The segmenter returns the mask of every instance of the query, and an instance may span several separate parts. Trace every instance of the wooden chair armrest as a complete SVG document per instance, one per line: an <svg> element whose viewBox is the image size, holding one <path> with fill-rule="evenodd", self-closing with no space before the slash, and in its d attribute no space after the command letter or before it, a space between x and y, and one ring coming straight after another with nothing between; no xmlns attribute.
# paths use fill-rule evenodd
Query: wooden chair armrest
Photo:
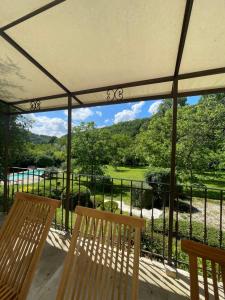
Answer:
<svg viewBox="0 0 225 300"><path fill-rule="evenodd" d="M189 240L182 240L181 243L181 249L189 255L198 257L213 261L225 266L225 250L220 249L216 248L193 241Z"/></svg>

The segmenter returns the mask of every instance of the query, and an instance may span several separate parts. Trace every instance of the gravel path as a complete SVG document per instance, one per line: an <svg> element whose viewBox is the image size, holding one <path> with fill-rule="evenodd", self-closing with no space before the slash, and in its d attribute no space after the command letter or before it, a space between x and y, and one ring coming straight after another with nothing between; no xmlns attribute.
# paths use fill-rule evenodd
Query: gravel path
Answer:
<svg viewBox="0 0 225 300"><path fill-rule="evenodd" d="M152 209L148 210L149 209L142 209L142 216L147 219L152 219ZM154 219L155 219L159 218L162 214L162 211L158 209L154 208L153 211L153 215ZM132 214L136 216L140 217L141 213L141 210L137 208L132 208ZM126 212L130 212L130 206L123 202L122 203L122 211ZM118 203L119 207L119 210L121 207L121 202L119 201L114 201Z"/></svg>

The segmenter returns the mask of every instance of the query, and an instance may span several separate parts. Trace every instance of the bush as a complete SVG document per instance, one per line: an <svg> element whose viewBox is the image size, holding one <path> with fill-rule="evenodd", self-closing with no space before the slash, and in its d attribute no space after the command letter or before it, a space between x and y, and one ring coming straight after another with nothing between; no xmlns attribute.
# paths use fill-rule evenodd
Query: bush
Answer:
<svg viewBox="0 0 225 300"><path fill-rule="evenodd" d="M94 178L93 177L93 181L90 180L89 185L89 189L97 191L101 193L104 191L104 193L110 193L112 188L112 180L110 176L98 176Z"/></svg>
<svg viewBox="0 0 225 300"><path fill-rule="evenodd" d="M153 193L152 190L148 189L140 190L142 189L134 188L136 189L132 189L132 206L136 207L149 209L152 208Z"/></svg>
<svg viewBox="0 0 225 300"><path fill-rule="evenodd" d="M142 234L141 245L141 249L145 250L146 251L161 255L162 255L163 252L164 243L163 242L163 237L161 234L155 233L154 234L152 239L151 233L147 232L145 232ZM165 245L167 245L166 241L165 240ZM166 249L164 249L166 251L168 250ZM165 253L164 255L166 255L166 252Z"/></svg>
<svg viewBox="0 0 225 300"><path fill-rule="evenodd" d="M44 172L42 176L43 177L50 179L57 178L58 170L57 168L52 166L53 167L48 167Z"/></svg>
<svg viewBox="0 0 225 300"><path fill-rule="evenodd" d="M94 195L96 196L91 196L91 201L93 205L93 207L98 207L102 205L103 201L103 195Z"/></svg>
<svg viewBox="0 0 225 300"><path fill-rule="evenodd" d="M168 169L163 169L157 168L155 169L149 169L145 174L145 179L149 186L151 186L153 195L152 194L154 205L154 207L161 208L164 206L162 205L168 206L169 204L170 178L170 170ZM177 185L176 188L176 194L175 196L183 199L184 197L183 188L181 185Z"/></svg>
<svg viewBox="0 0 225 300"><path fill-rule="evenodd" d="M102 201L102 204L100 206L101 210L103 210L115 213L117 211L118 207L118 203L114 201L107 201L103 203Z"/></svg>
<svg viewBox="0 0 225 300"><path fill-rule="evenodd" d="M47 155L42 155L38 157L36 161L36 165L39 167L43 168L48 167L50 167L54 165L54 159L51 157Z"/></svg>
<svg viewBox="0 0 225 300"><path fill-rule="evenodd" d="M81 189L77 192L70 193L70 203L69 210L74 211L75 208L78 204L79 202L79 205L88 207L93 208L93 204L90 198L91 192L90 194L90 190L86 188L84 191L81 191ZM64 201L63 206L65 209L65 205L66 193L64 190L63 197Z"/></svg>
<svg viewBox="0 0 225 300"><path fill-rule="evenodd" d="M55 189L51 190L51 195L48 195L52 197L51 198L60 200L62 197L63 190L61 189Z"/></svg>

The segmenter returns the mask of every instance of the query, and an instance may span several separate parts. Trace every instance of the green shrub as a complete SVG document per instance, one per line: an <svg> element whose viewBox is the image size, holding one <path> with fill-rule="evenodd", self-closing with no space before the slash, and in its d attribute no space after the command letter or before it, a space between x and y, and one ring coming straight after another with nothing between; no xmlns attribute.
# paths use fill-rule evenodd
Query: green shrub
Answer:
<svg viewBox="0 0 225 300"><path fill-rule="evenodd" d="M169 204L170 178L170 170L168 169L157 168L153 169L150 169L146 171L145 175L145 179L149 186L151 186L152 190L152 199L154 203L154 207L158 208L162 208L164 206L162 205L168 206ZM175 196L180 198L183 199L184 197L183 188L181 185L177 185L176 188L176 194Z"/></svg>
<svg viewBox="0 0 225 300"><path fill-rule="evenodd" d="M91 202L93 203L93 207L98 207L102 205L103 201L103 195L94 195L96 196L91 196Z"/></svg>
<svg viewBox="0 0 225 300"><path fill-rule="evenodd" d="M147 232L145 232L142 234L141 243L141 249L145 250L146 251L161 255L162 255L163 251L163 246L164 246L163 241L163 237L161 234L155 233L154 234L152 239L151 233ZM167 244L167 237L165 237L165 248ZM165 251L165 256L166 254L167 249L164 249Z"/></svg>
<svg viewBox="0 0 225 300"><path fill-rule="evenodd" d="M135 188L137 189L132 189L131 198L132 196L132 206L136 207L149 209L152 208L152 204L153 194L152 190L148 189L140 190L142 189Z"/></svg>
<svg viewBox="0 0 225 300"><path fill-rule="evenodd" d="M102 201L102 204L100 206L101 210L103 210L115 213L117 211L118 207L118 203L114 201L107 201L103 203Z"/></svg>
<svg viewBox="0 0 225 300"><path fill-rule="evenodd" d="M88 207L93 208L93 204L90 198L90 194L91 196L90 190L86 188L85 191L79 191L71 193L70 194L70 201L69 210L74 211L75 207L79 204L79 205ZM63 205L64 209L66 207L65 202L66 197L66 193L64 191L63 196Z"/></svg>
<svg viewBox="0 0 225 300"><path fill-rule="evenodd" d="M50 167L54 165L54 160L51 156L45 155L39 155L41 156L37 157L36 161L36 165L39 167L43 168L48 167Z"/></svg>
<svg viewBox="0 0 225 300"><path fill-rule="evenodd" d="M91 190L95 190L95 192L106 193L110 193L112 189L112 178L109 176L99 176L92 179L94 180L89 182L89 187Z"/></svg>
<svg viewBox="0 0 225 300"><path fill-rule="evenodd" d="M204 224L199 222L193 221L192 224L192 239L199 242L203 242L204 240ZM207 226L207 241L208 245L215 247L219 247L219 230L216 228ZM189 221L183 220L179 220L178 225L178 234L177 232L178 239L189 239L190 237L190 226ZM163 233L163 221L162 219L158 219L154 221L153 232ZM168 235L168 218L166 218L165 229L165 234ZM223 242L222 247L225 248L225 232L222 233L222 238ZM174 219L174 232L175 230L175 221Z"/></svg>

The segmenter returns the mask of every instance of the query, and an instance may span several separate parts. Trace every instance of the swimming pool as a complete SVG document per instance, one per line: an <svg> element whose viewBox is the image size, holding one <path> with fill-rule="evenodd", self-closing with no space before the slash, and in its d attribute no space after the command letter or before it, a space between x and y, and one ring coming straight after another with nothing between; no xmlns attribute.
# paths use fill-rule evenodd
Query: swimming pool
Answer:
<svg viewBox="0 0 225 300"><path fill-rule="evenodd" d="M10 173L8 176L8 180L11 181L20 181L25 180L31 178L33 178L33 176L39 176L43 174L44 172L44 170L42 169L37 169L33 170L26 170L21 172L15 173Z"/></svg>

